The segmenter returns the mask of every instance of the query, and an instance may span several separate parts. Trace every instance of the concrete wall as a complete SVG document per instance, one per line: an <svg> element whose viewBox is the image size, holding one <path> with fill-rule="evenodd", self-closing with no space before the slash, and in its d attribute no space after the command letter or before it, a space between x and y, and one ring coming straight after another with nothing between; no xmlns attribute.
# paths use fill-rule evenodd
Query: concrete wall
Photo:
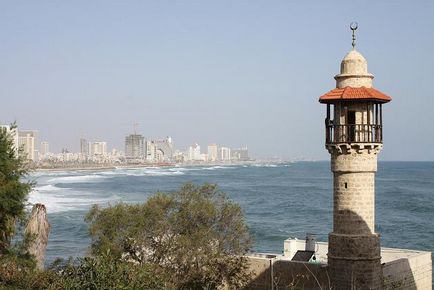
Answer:
<svg viewBox="0 0 434 290"><path fill-rule="evenodd" d="M330 289L330 282L327 271L327 266L323 264L315 264L299 262L293 262L289 260L271 258L249 257L250 268L252 271L252 282L244 289L255 290L272 290L295 289Z"/></svg>
<svg viewBox="0 0 434 290"><path fill-rule="evenodd" d="M409 289L428 290L432 289L432 261L430 252L425 252L418 255L414 255L407 258L402 258L383 264L384 289Z"/></svg>

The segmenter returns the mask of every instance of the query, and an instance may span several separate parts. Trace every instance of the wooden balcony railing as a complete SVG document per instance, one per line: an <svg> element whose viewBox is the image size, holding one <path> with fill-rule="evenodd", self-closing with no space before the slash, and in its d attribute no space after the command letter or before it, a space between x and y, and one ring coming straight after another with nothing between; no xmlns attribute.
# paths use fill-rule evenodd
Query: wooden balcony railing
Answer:
<svg viewBox="0 0 434 290"><path fill-rule="evenodd" d="M382 125L367 125L357 124L355 125L326 125L326 144L347 143L382 143Z"/></svg>

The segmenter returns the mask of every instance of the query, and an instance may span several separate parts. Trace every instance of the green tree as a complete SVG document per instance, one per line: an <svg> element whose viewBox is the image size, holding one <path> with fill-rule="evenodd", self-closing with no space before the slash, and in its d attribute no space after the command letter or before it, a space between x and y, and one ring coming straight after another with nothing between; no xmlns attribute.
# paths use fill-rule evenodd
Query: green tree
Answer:
<svg viewBox="0 0 434 290"><path fill-rule="evenodd" d="M0 255L5 254L9 249L11 244L11 240L16 231L16 226L17 222L24 219L25 215L25 207L28 194L32 187L32 183L28 181L23 180L28 173L25 159L19 156L18 152L14 146L13 140L9 132L3 126L0 129ZM12 130L16 129L16 125L11 125Z"/></svg>
<svg viewBox="0 0 434 290"><path fill-rule="evenodd" d="M249 277L247 261L243 256L249 249L250 245L249 233L240 207L231 201L214 185L196 186L190 183L185 185L178 191L165 193L160 192L149 198L146 203L129 205L121 203L104 209L94 205L86 218L90 225L90 233L92 237L92 251L94 255L100 255L108 251L117 259L145 265L151 265L156 272L168 274L170 285L176 289L215 289L220 286L225 285L233 289L239 289L246 283Z"/></svg>

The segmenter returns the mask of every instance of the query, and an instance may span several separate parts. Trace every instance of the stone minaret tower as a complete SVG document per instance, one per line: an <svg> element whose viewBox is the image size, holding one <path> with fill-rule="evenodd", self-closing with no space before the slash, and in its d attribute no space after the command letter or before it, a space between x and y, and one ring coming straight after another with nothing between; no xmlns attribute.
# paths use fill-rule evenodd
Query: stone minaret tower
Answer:
<svg viewBox="0 0 434 290"><path fill-rule="evenodd" d="M331 168L334 178L334 190L333 231L329 235L328 261L331 279L335 289L382 289L382 275L379 234L375 232L375 174L377 170L377 156L382 148L382 105L390 101L390 97L373 88L372 83L374 76L368 72L367 61L359 52L355 50L354 35L357 26L352 26L353 34L353 48L344 58L341 63L340 74L336 75L336 88L320 97L319 101L327 105L327 116L325 120L326 134L325 147L331 155Z"/></svg>

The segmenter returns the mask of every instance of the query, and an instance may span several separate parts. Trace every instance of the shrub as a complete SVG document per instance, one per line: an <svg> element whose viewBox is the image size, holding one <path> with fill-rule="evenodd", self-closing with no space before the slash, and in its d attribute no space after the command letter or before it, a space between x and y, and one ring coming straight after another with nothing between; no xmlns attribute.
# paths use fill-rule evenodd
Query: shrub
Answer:
<svg viewBox="0 0 434 290"><path fill-rule="evenodd" d="M95 205L88 214L86 219L90 224L90 233L92 237L92 251L95 256L110 251L115 259L133 262L142 265L150 265L159 272L168 274L170 284L179 289L214 289L224 284L232 288L240 288L248 280L247 261L242 255L246 253L250 246L250 239L247 227L240 207L231 201L214 185L196 186L190 183L185 185L178 191L165 193L160 192L148 199L146 203L130 205L122 203L103 209Z"/></svg>

